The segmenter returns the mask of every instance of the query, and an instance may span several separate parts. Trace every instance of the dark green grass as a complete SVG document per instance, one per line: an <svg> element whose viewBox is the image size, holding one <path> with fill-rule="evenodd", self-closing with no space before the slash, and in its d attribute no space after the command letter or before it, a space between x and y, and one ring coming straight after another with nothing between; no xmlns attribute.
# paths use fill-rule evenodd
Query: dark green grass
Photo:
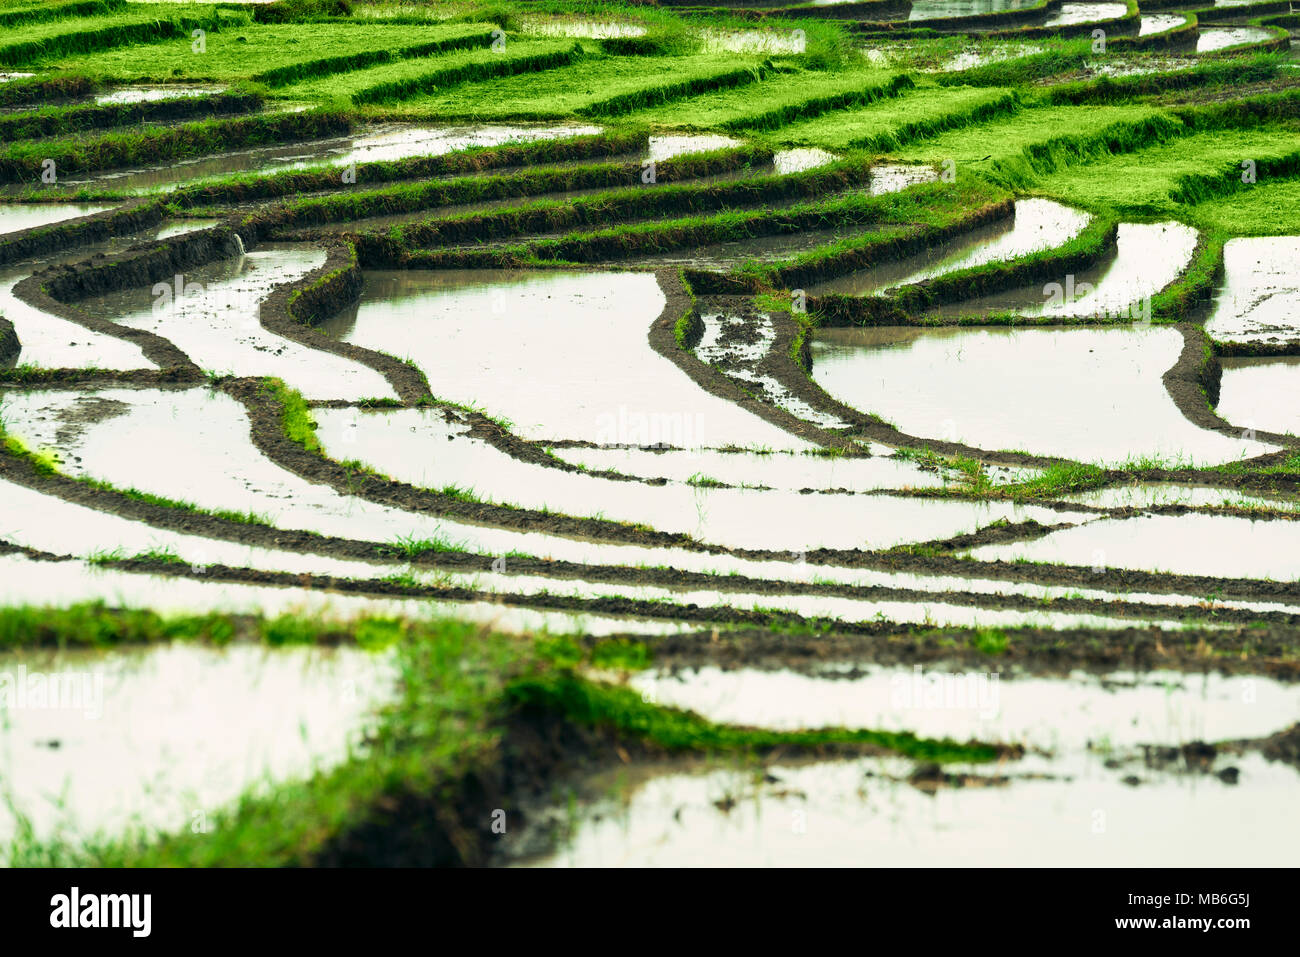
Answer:
<svg viewBox="0 0 1300 957"><path fill-rule="evenodd" d="M106 128L145 124L159 121L251 112L260 108L263 99L254 92L228 95L185 97L168 100L130 103L90 104L66 106L50 106L36 110L0 115L0 142L10 142L41 137L57 137Z"/></svg>
<svg viewBox="0 0 1300 957"><path fill-rule="evenodd" d="M373 189L347 191L335 196L297 200L275 214L276 223L287 226L356 221L373 216L388 216L452 205L477 203L509 198L525 200L543 195L603 187L613 189L631 184L641 185L642 165L635 162L596 162L585 164L533 167L499 175L483 174L401 184ZM657 164L658 181L666 185L685 179L741 171L770 162L771 152L759 146L684 156Z"/></svg>
<svg viewBox="0 0 1300 957"><path fill-rule="evenodd" d="M0 181L35 182L39 180L45 163L52 160L59 174L90 172L205 155L218 152L340 135L352 130L352 121L343 113L315 110L301 113L285 113L200 121L172 126L150 126L136 130L15 143L0 152Z"/></svg>

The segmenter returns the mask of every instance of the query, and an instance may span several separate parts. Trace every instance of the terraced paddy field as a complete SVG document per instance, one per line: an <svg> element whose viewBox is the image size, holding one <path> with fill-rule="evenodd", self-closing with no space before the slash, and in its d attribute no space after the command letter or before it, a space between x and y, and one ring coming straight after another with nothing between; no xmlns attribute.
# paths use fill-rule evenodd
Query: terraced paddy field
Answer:
<svg viewBox="0 0 1300 957"><path fill-rule="evenodd" d="M1300 96L1289 4L975 2L736 4L731 8L553 2L172 4L0 4L0 858L10 865L1283 865L1300 848Z"/></svg>

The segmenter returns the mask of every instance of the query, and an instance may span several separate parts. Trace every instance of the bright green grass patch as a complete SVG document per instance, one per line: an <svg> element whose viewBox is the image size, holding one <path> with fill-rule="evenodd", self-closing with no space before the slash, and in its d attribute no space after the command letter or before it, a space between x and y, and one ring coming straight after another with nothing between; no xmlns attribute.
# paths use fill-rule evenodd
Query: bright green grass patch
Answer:
<svg viewBox="0 0 1300 957"><path fill-rule="evenodd" d="M1300 177L1269 182L1261 181L1230 194L1191 207L1186 214L1191 221L1202 228L1223 230L1234 235L1300 235Z"/></svg>
<svg viewBox="0 0 1300 957"><path fill-rule="evenodd" d="M1114 123L1146 119L1159 113L1156 108L1142 105L1095 105L1083 109L1071 107L1048 107L1026 108L1013 115L948 133L900 151L905 158L932 162L951 157L958 162L974 162L991 155L995 159L1012 157L1028 146L1061 136L1085 134L1098 131Z"/></svg>
<svg viewBox="0 0 1300 957"><path fill-rule="evenodd" d="M731 55L701 54L688 56L590 56L573 65L537 73L461 85L450 90L404 101L397 109L406 114L445 117L564 117L619 97L645 95L647 104L655 102L655 89L691 81L704 81L761 65L760 58Z"/></svg>
<svg viewBox="0 0 1300 957"><path fill-rule="evenodd" d="M868 66L857 66L851 69L832 71L798 71L787 73L769 73L759 83L738 88L708 92L677 103L650 106L632 114L637 121L670 126L687 126L705 128L731 125L741 127L782 109L798 110L802 105L821 99L865 90L887 83L894 74L886 69Z"/></svg>
<svg viewBox="0 0 1300 957"><path fill-rule="evenodd" d="M45 41L60 35L115 27L136 23L169 19L176 16L205 17L211 15L213 7L209 5L171 3L165 4L150 4L145 7L137 6L128 11L108 13L101 15L10 26L5 28L3 39L5 45L20 43Z"/></svg>
<svg viewBox="0 0 1300 957"><path fill-rule="evenodd" d="M302 99L348 97L361 91L387 84L400 84L433 74L461 70L465 68L527 58L541 54L556 53L573 47L572 41L513 41L500 51L489 48L460 51L432 57L411 58L356 71L321 77L276 90L278 96Z"/></svg>
<svg viewBox="0 0 1300 957"><path fill-rule="evenodd" d="M117 81L153 79L226 80L249 78L273 68L372 51L399 51L404 48L481 32L490 25L475 24L400 26L319 23L306 26L298 24L232 26L206 36L206 52L194 53L189 37L152 44L145 55L139 48L125 47L60 60L57 67Z"/></svg>
<svg viewBox="0 0 1300 957"><path fill-rule="evenodd" d="M1131 153L1111 155L1087 164L1067 168L1041 178L1037 186L1042 192L1066 201L1088 206L1104 205L1139 214L1161 214L1177 209L1177 205L1169 195L1181 176L1198 173L1210 174L1245 160L1279 156L1294 152L1300 144L1300 136L1292 130L1219 131L1182 137ZM1237 202L1240 194L1233 194L1232 202Z"/></svg>
<svg viewBox="0 0 1300 957"><path fill-rule="evenodd" d="M982 108L986 108L1007 96L1009 91L998 88L940 88L928 87L917 89L900 97L884 99L861 109L846 111L837 111L786 126L776 134L779 141L790 144L822 146L833 149L843 149L874 144L893 135L902 128L912 124L959 123L963 117Z"/></svg>
<svg viewBox="0 0 1300 957"><path fill-rule="evenodd" d="M166 37L184 35L188 45L189 28L205 25L211 30L217 26L214 7L189 4L157 4L148 8L75 19L47 21L4 28L0 41L0 64L29 66L39 62L79 52L122 47L127 44L151 43ZM227 12L223 20L234 27L241 21L228 18L244 16Z"/></svg>
<svg viewBox="0 0 1300 957"><path fill-rule="evenodd" d="M277 378L263 379L263 388L267 394L280 403L282 407L282 425L288 438L300 445L308 451L316 452L321 450L321 445L316 434L317 425L306 402L300 392L289 387L281 380Z"/></svg>
<svg viewBox="0 0 1300 957"><path fill-rule="evenodd" d="M70 19L75 17L103 15L113 12L120 12L125 8L126 0L71 0L61 3L56 0L47 0L43 3L37 3L32 0L21 0L21 2L0 4L0 26L7 28L18 24Z"/></svg>

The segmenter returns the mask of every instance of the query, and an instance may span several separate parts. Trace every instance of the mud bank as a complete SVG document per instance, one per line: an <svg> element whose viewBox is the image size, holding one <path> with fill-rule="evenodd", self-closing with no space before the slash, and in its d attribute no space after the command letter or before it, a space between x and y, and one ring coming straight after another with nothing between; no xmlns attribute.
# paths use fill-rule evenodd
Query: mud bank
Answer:
<svg viewBox="0 0 1300 957"><path fill-rule="evenodd" d="M0 316L0 366L13 363L17 358L20 352L20 344L12 323Z"/></svg>

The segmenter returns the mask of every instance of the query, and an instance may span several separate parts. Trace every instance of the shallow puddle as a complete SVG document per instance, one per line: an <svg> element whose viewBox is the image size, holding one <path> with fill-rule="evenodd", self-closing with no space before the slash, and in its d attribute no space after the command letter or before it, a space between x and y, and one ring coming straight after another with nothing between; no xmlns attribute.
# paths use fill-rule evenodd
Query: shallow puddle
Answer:
<svg viewBox="0 0 1300 957"><path fill-rule="evenodd" d="M733 609L790 612L815 621L837 621L862 625L883 622L909 623L926 627L1067 628L1109 629L1156 626L1175 631L1182 626L1172 617L1139 618L1114 616L1035 609L984 607L977 598L939 593L931 600L909 597L851 598L814 594L790 594L703 587L675 587L590 583L581 580L482 574L452 576L454 580L478 588L514 594L572 595L585 598L612 595L655 603L667 615L671 610L688 619L694 608L724 607Z"/></svg>
<svg viewBox="0 0 1300 957"><path fill-rule="evenodd" d="M1300 581L1300 523L1293 520L1258 520L1215 515L1147 515L1129 519L1107 519L1057 531L1035 541L983 546L972 551L970 556L982 561L1027 561L1232 578L1268 579L1289 582Z"/></svg>
<svg viewBox="0 0 1300 957"><path fill-rule="evenodd" d="M413 360L428 377L432 391L441 398L483 407L488 414L508 418L516 432L528 438L577 438L602 444L667 445L687 447L753 443L778 448L805 448L809 445L726 401L705 393L669 360L656 354L647 343L648 330L666 303L653 275L645 273L524 273L500 271L412 271L368 272L359 306L329 325L344 340Z"/></svg>
<svg viewBox="0 0 1300 957"><path fill-rule="evenodd" d="M1074 674L1067 679L1016 676L991 657L985 671L938 664L893 667L833 665L812 674L783 670L701 668L697 670L635 672L627 685L656 704L693 711L714 722L782 730L840 727L912 732L922 737L1001 742L1052 752L1103 746L1112 748L1142 745L1180 746L1195 740L1220 741L1264 737L1300 719L1300 687L1263 678L1169 672Z"/></svg>
<svg viewBox="0 0 1300 957"><path fill-rule="evenodd" d="M237 645L221 649L176 644L143 650L35 652L0 656L0 685L8 688L8 706L0 710L0 834L14 836L14 808L29 820L38 838L113 835L130 828L180 832L212 820L216 812L251 788L262 789L274 782L308 777L313 771L338 764L360 745L374 710L396 694L397 672L390 655L347 648L269 648Z"/></svg>
<svg viewBox="0 0 1300 957"><path fill-rule="evenodd" d="M12 233L36 227L48 225L113 209L111 205L63 204L0 204L0 234Z"/></svg>
<svg viewBox="0 0 1300 957"><path fill-rule="evenodd" d="M103 389L88 393L17 393L5 396L2 408L10 430L38 448L53 448L60 459L60 468L71 475L95 477L119 487L180 499L208 509L257 514L278 527L386 543L403 536L438 538L446 531L441 521L432 516L410 513L339 494L327 486L302 479L266 459L250 442L248 420L242 406L227 395L200 388L184 390L145 390ZM108 408L92 417L78 411L88 405ZM65 530L74 539L75 527Z"/></svg>
<svg viewBox="0 0 1300 957"><path fill-rule="evenodd" d="M482 500L581 516L595 516L647 525L660 531L689 534L699 540L729 547L788 549L795 552L817 548L890 547L901 542L945 538L1003 518L1061 521L1069 517L1042 509L877 496L856 500L850 510L836 496L805 496L793 491L710 487L713 476L698 475L662 486L616 481L522 463L483 444L457 437L438 422L442 414L413 411L356 416L349 410L320 410L320 436L332 458L355 458L394 478L431 488L454 486Z"/></svg>
<svg viewBox="0 0 1300 957"><path fill-rule="evenodd" d="M224 92L222 87L160 86L153 87L141 86L118 87L107 93L94 96L94 102L99 105L153 102L171 99L207 96Z"/></svg>
<svg viewBox="0 0 1300 957"><path fill-rule="evenodd" d="M0 269L0 314L13 324L20 344L17 364L47 368L89 368L122 369L155 368L136 345L107 335L91 331L75 323L27 305L14 294L13 288L33 272L30 266Z"/></svg>
<svg viewBox="0 0 1300 957"><path fill-rule="evenodd" d="M1207 332L1220 341L1252 341L1278 343L1300 340L1300 275L1296 272L1300 260L1300 237L1231 238L1224 246L1224 282L1216 292L1212 312L1206 323Z"/></svg>
<svg viewBox="0 0 1300 957"><path fill-rule="evenodd" d="M960 442L988 450L1016 450L1110 464L1151 456L1175 464L1190 462L1209 465L1263 454L1274 449L1257 442L1232 438L1198 428L1184 418L1166 392L1160 378L1180 357L1184 340L1174 328L1055 329L868 328L819 330L814 346L813 376L831 395L865 413L875 413L908 434Z"/></svg>
<svg viewBox="0 0 1300 957"><path fill-rule="evenodd" d="M878 164L871 167L871 177L868 188L869 195L882 195L903 190L917 184L938 181L940 173L938 169L930 166L913 164Z"/></svg>
<svg viewBox="0 0 1300 957"><path fill-rule="evenodd" d="M1139 35L1146 36L1165 32L1174 28L1185 22L1187 17L1181 14L1151 14L1141 16Z"/></svg>
<svg viewBox="0 0 1300 957"><path fill-rule="evenodd" d="M77 305L84 311L133 328L145 329L169 340L205 371L250 376L277 376L310 399L356 399L374 397L394 398L392 388L378 372L355 362L304 346L269 332L260 325L261 303L276 286L302 277L325 263L324 251L301 247L269 248L198 268L149 288L136 288L82 301Z"/></svg>
<svg viewBox="0 0 1300 957"><path fill-rule="evenodd" d="M216 563L230 567L367 579L402 573L406 567L400 564L384 565L338 559L306 553L257 547L230 541L180 533L77 504L0 479L0 540L54 554L96 560L111 558L131 558L143 555L164 556L197 570ZM84 474L77 467L66 469L74 474Z"/></svg>
<svg viewBox="0 0 1300 957"><path fill-rule="evenodd" d="M1042 47L1028 44L1014 44L994 47L990 49L970 49L957 54L943 64L940 68L944 72L954 72L970 69L988 64L1031 55L1042 52Z"/></svg>
<svg viewBox="0 0 1300 957"><path fill-rule="evenodd" d="M922 466L896 455L890 447L872 444L868 458L767 451L674 450L570 448L555 449L555 455L567 461L597 469L611 469L625 474L682 481L705 475L731 485L760 485L773 488L826 490L841 489L857 492L885 489L927 488L961 484L962 475ZM1000 469L989 468L990 479L996 484L1033 477L1034 470L1024 470L1027 475L1004 475Z"/></svg>
<svg viewBox="0 0 1300 957"><path fill-rule="evenodd" d="M598 133L599 126L517 126L491 125L483 126L450 126L433 128L397 126L381 127L352 135L171 161L163 166L60 177L61 187L78 189L92 184L98 187L134 191L148 191L232 173L266 173L328 164L337 165L396 160L419 156L433 156L466 149ZM10 189L28 189L20 184Z"/></svg>
<svg viewBox="0 0 1300 957"><path fill-rule="evenodd" d="M176 235L211 225L212 220L169 220L160 225L132 235L115 237L107 241L79 246L70 251L11 267L0 268L0 314L13 323L22 348L15 364L49 368L96 368L119 369L154 368L137 346L109 335L90 331L73 322L29 306L13 294L13 288L37 269L53 263L79 261L100 253L107 255L120 252L134 243Z"/></svg>
<svg viewBox="0 0 1300 957"><path fill-rule="evenodd" d="M1004 292L939 307L935 314L946 316L961 316L1008 311L1037 318L1144 318L1151 297L1177 279L1190 262L1197 240L1197 231L1178 222L1148 224L1120 223L1114 254L1096 265L1079 273L1061 276L1057 281Z"/></svg>
<svg viewBox="0 0 1300 957"><path fill-rule="evenodd" d="M1015 584L935 578L806 564L793 547L790 561L757 561L671 549L593 543L533 533L479 527L408 513L339 495L324 486L305 482L264 459L246 443L246 421L233 400L196 390L159 393L100 390L93 402L131 404L131 411L77 416L72 409L87 402L64 395L63 412L55 410L60 393L34 394L8 406L13 430L36 447L59 446L63 470L156 494L183 498L202 507L254 512L282 526L384 543L400 537L439 539L497 556L515 552L589 564L669 566L687 570L797 581L819 580L929 590L1015 591ZM177 535L18 490L9 498L15 509L7 530L21 541L53 551L87 554L97 548L127 555L163 548L198 566L216 563L370 578L396 569L285 553ZM935 531L934 521L945 524L944 530L967 529L1004 517L1066 522L1073 516L1037 508L915 501L899 512L923 524L912 526L895 517L895 500L872 497L863 515L886 514L891 534L909 537ZM895 603L893 610L923 621L930 612L920 604ZM1036 596L1050 592L1035 585L1029 592ZM24 584L16 577L11 582L21 595ZM158 447L171 450L169 457L155 455ZM1014 613L994 623L1025 618ZM869 537L879 536L864 518ZM86 597L74 588L71 601ZM967 608L950 612L970 618Z"/></svg>
<svg viewBox="0 0 1300 957"><path fill-rule="evenodd" d="M567 36L597 39L643 36L647 32L644 26L627 22L609 21L529 20L524 23L522 33L539 36Z"/></svg>
<svg viewBox="0 0 1300 957"><path fill-rule="evenodd" d="M1258 429L1300 436L1300 357L1226 359L1222 360L1223 369L1219 402L1216 410L1223 419L1244 430Z"/></svg>
<svg viewBox="0 0 1300 957"><path fill-rule="evenodd" d="M745 391L768 404L787 411L801 420L823 428L838 429L850 426L837 416L817 409L797 396L774 376L762 371L763 363L775 343L776 333L770 316L760 314L738 315L706 314L701 317L704 330L694 352L699 359L735 380L740 380Z"/></svg>
<svg viewBox="0 0 1300 957"><path fill-rule="evenodd" d="M416 620L450 618L482 624L504 632L520 634L669 634L697 627L683 621L587 614L579 611L555 611L505 605L496 600L460 602L419 599L379 598L292 586L253 585L195 578L181 578L120 571L79 562L40 562L18 555L0 556L0 598L6 605L63 607L80 602L102 602L112 607L146 609L162 613L191 614L219 612L228 614L318 616L342 622L361 616L401 617Z"/></svg>
<svg viewBox="0 0 1300 957"><path fill-rule="evenodd" d="M807 46L806 39L788 30L726 32L706 29L701 31L702 49L706 52L724 52L757 54L792 55L805 53ZM766 0L760 3L748 3L744 6L779 7L790 5L788 0Z"/></svg>
<svg viewBox="0 0 1300 957"><path fill-rule="evenodd" d="M1147 508L1164 505L1271 508L1289 510L1296 508L1298 503L1296 498L1266 497L1238 492L1225 488L1186 486L1169 483L1143 483L1122 485L1060 496L1061 501L1107 508Z"/></svg>
<svg viewBox="0 0 1300 957"><path fill-rule="evenodd" d="M689 154L735 148L741 145L740 141L728 136L715 134L676 134L649 137L646 160L653 162L661 162L680 156Z"/></svg>
<svg viewBox="0 0 1300 957"><path fill-rule="evenodd" d="M1260 27L1242 26L1244 27L1220 28L1201 27L1195 52L1202 53L1209 52L1245 44L1259 43L1271 39L1273 35L1270 31Z"/></svg>
<svg viewBox="0 0 1300 957"><path fill-rule="evenodd" d="M1160 57L1147 56L1141 59L1124 59L1116 58L1105 61L1088 61L1085 65L1085 71L1089 77L1098 77L1102 76L1114 78L1136 76L1179 71L1196 66L1196 60L1192 58Z"/></svg>
<svg viewBox="0 0 1300 957"><path fill-rule="evenodd" d="M241 406L229 397L202 389L157 391L98 390L95 398L128 407L92 423L83 416L77 429L62 426L76 414L52 411L60 402L69 407L78 399L73 393L31 393L6 396L5 416L11 430L37 448L55 447L64 472L94 477L116 486L184 500L204 508L256 514L276 526L390 545L398 540L429 541L490 555L514 552L588 564L672 565L703 571L736 565L736 559L672 549L610 544L474 525L372 503L297 477L262 456L249 442L247 419ZM215 547L204 550L197 556L185 555L186 560L206 564L217 561ZM56 530L44 530L75 542L76 522L67 522ZM1003 512L964 512L970 523L995 518ZM753 563L780 571L783 563ZM244 562L256 561L257 554L243 551ZM687 516L698 520L700 512L692 506Z"/></svg>
<svg viewBox="0 0 1300 957"><path fill-rule="evenodd" d="M773 170L778 175L787 175L815 169L838 161L841 157L820 148L811 147L809 148L794 148L778 151L773 155Z"/></svg>
<svg viewBox="0 0 1300 957"><path fill-rule="evenodd" d="M1093 759L1068 763L1024 760L1012 766L957 768L975 775L965 787L919 788L905 782L916 765L907 761L875 758L807 765L775 764L757 777L753 769L721 769L699 774L665 768L655 777L612 775L606 786L621 796L582 812L571 844L534 864L544 866L841 866L853 867L1050 866L1287 866L1300 852L1298 832L1277 824L1290 818L1297 778L1295 769L1250 755L1231 758L1241 784L1231 785L1209 775L1153 774L1135 788ZM1024 776L999 787L997 775Z"/></svg>
<svg viewBox="0 0 1300 957"><path fill-rule="evenodd" d="M1123 17L1127 10L1125 3L1103 3L1064 3L1059 11L1046 20L1045 25L1049 27L1087 23Z"/></svg>
<svg viewBox="0 0 1300 957"><path fill-rule="evenodd" d="M1059 246L1078 235L1092 218L1088 213L1046 199L1024 199L1016 201L1014 218L998 221L965 234L950 242L934 247L919 255L889 262L812 286L808 291L815 295L832 294L854 295L883 294L888 288L922 281L942 274L991 262L1011 259Z"/></svg>
<svg viewBox="0 0 1300 957"><path fill-rule="evenodd" d="M1034 5L1035 0L913 0L908 19L913 21L954 17L968 17L1026 9Z"/></svg>
<svg viewBox="0 0 1300 957"><path fill-rule="evenodd" d="M628 265L688 267L718 271L730 270L749 262L772 263L788 260L823 246L827 246L858 236L865 228L860 226L844 226L840 228L808 230L752 237L695 247L688 247L653 253L640 253L617 260Z"/></svg>

